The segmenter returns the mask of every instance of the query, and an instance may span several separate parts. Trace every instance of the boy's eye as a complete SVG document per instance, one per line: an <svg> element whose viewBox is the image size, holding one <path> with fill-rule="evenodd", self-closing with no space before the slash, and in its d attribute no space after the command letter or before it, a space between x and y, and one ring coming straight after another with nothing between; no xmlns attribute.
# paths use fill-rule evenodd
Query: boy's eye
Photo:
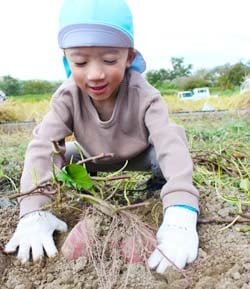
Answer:
<svg viewBox="0 0 250 289"><path fill-rule="evenodd" d="M117 60L104 60L104 63L109 64L113 64L117 63Z"/></svg>
<svg viewBox="0 0 250 289"><path fill-rule="evenodd" d="M87 64L87 62L82 62L80 63L74 63L75 66L80 67L81 67Z"/></svg>

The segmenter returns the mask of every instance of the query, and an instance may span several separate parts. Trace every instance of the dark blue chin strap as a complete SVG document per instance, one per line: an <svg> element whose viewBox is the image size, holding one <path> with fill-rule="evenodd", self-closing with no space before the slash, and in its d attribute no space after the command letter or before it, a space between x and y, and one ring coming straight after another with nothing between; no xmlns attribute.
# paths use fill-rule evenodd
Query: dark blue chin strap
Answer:
<svg viewBox="0 0 250 289"><path fill-rule="evenodd" d="M68 62L66 57L64 55L63 58L63 63L67 78L69 78L71 74L71 70Z"/></svg>

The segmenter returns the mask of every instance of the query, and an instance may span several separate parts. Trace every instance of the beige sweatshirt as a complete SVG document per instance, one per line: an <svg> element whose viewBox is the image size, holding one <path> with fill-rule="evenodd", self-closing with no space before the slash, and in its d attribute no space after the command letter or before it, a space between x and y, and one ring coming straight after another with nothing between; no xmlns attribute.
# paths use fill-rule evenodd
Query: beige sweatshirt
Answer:
<svg viewBox="0 0 250 289"><path fill-rule="evenodd" d="M130 159L144 151L150 144L154 146L161 170L167 182L163 187L161 193L164 208L177 204L185 204L198 209L198 192L192 183L192 161L187 146L184 129L170 122L167 107L159 92L154 88L137 72L129 71L122 83L111 119L107 121L101 121L96 110L89 97L81 92L72 78L65 81L53 95L50 110L33 132L33 138L28 147L26 152L23 172L21 180L21 192L27 192L39 185L48 182L52 175L52 140L60 142L61 148L65 150L65 137L73 133L77 141L82 146L87 157L99 154L103 152L113 152L115 157L105 162L119 162ZM20 216L39 209L50 201L49 192L43 192L24 197L20 201ZM57 166L61 167L63 165L61 157L57 157L55 161Z"/></svg>

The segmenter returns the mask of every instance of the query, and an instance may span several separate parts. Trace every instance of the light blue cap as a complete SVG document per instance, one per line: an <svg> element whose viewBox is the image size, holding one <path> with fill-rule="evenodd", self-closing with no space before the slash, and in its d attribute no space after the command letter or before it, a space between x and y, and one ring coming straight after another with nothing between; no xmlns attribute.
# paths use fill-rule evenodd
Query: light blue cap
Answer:
<svg viewBox="0 0 250 289"><path fill-rule="evenodd" d="M131 12L129 7L125 0L64 0L60 14L60 29L58 35L59 48L67 48L85 46L100 46L121 47L134 48L134 42L133 21ZM131 68L141 73L145 71L146 67L145 61L142 55L136 50L136 56L131 65ZM69 76L71 72L66 58L63 60L67 76Z"/></svg>

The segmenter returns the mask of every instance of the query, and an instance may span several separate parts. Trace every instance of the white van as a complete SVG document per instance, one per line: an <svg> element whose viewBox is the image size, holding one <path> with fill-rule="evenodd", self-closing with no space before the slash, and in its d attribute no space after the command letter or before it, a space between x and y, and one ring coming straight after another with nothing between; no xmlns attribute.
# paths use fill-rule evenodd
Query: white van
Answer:
<svg viewBox="0 0 250 289"><path fill-rule="evenodd" d="M210 96L209 88L205 87L201 88L197 88L193 89L194 95L192 95L196 98L205 98Z"/></svg>
<svg viewBox="0 0 250 289"><path fill-rule="evenodd" d="M182 92L178 92L178 97L183 99L187 99L192 97L193 96L193 92L191 91L180 91Z"/></svg>

